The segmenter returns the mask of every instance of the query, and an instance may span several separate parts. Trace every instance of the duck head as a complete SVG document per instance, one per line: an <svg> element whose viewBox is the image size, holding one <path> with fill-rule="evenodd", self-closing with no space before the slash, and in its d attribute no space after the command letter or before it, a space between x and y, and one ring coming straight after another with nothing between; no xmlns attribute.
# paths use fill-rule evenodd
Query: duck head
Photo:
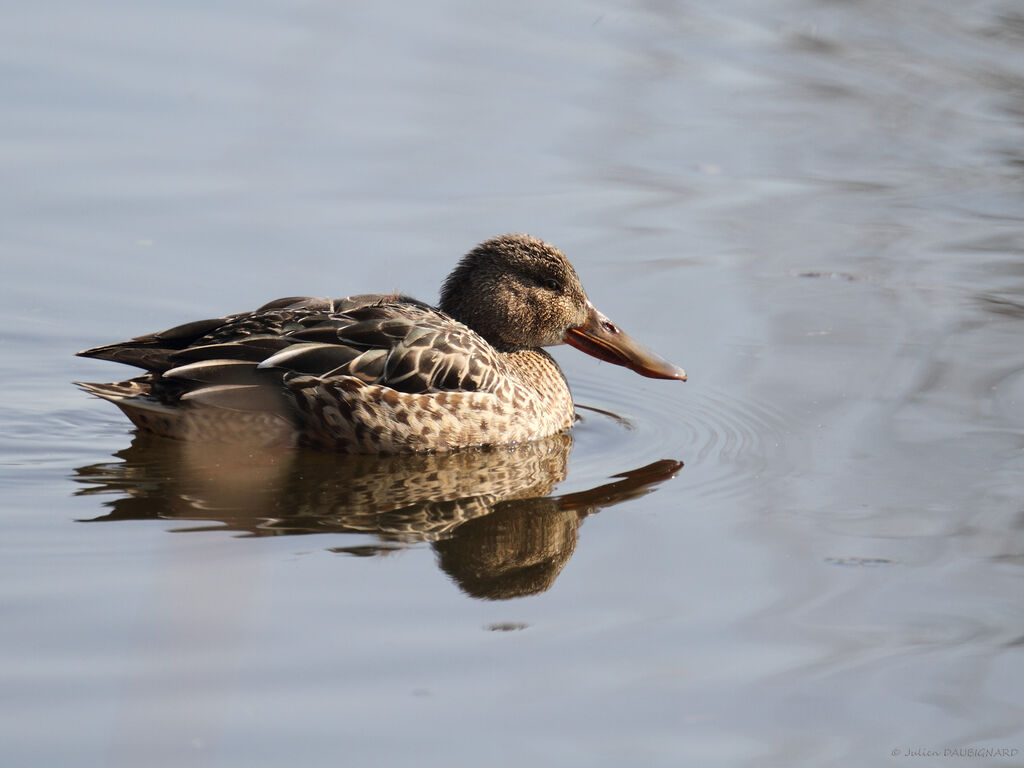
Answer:
<svg viewBox="0 0 1024 768"><path fill-rule="evenodd" d="M446 279L441 289L440 308L455 319L472 328L498 349L510 351L567 343L597 358L623 366L647 377L686 380L685 372L637 343L601 313L590 303L574 269L564 254L552 245L527 234L502 235L485 241L467 254Z"/></svg>

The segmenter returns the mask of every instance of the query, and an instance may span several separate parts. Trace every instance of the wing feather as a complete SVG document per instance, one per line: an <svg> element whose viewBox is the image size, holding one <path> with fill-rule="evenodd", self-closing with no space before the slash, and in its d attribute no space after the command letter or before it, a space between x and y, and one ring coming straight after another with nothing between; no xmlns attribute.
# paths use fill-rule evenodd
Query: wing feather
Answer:
<svg viewBox="0 0 1024 768"><path fill-rule="evenodd" d="M280 388L298 375L328 380L352 379L409 393L448 391L492 391L508 368L502 356L475 332L425 303L400 295L369 294L338 299L289 297L270 302L255 311L189 323L120 343L83 351L80 355L118 361L141 367L167 381L167 387L154 386L154 391L170 398L210 403L252 400L249 387L269 385Z"/></svg>

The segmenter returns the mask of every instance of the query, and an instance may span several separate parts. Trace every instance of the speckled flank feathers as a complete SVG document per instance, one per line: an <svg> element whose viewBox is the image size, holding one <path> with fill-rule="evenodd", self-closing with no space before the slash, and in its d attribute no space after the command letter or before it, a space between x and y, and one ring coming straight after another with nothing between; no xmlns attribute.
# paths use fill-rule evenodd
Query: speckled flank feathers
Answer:
<svg viewBox="0 0 1024 768"><path fill-rule="evenodd" d="M429 449L446 450L464 446L522 442L550 435L571 427L573 407L567 384L553 359L540 349L515 353L504 361L505 372L488 391L437 391L410 393L351 377L322 378L313 376L298 376L288 379L287 386L296 397L298 409L304 416L306 438L315 444L349 452L370 452L391 453Z"/></svg>
<svg viewBox="0 0 1024 768"><path fill-rule="evenodd" d="M136 365L147 373L119 384L81 384L88 392L116 404L139 428L177 439L282 444L301 443L353 453L399 453L529 441L569 429L573 420L573 406L566 379L553 359L538 347L570 340L594 316L609 325L589 303L572 267L558 250L530 236L518 235L493 238L469 253L444 284L440 309L399 294L370 294L338 299L295 297L273 301L254 311L194 322L124 342L82 351L79 355ZM583 350L651 375L676 377L676 369L649 373L607 351L620 342L615 338Z"/></svg>

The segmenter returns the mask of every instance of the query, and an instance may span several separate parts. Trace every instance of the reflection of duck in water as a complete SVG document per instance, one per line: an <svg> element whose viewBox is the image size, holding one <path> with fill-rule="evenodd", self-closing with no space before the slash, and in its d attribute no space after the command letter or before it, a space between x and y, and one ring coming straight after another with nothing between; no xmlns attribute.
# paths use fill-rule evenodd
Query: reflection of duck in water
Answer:
<svg viewBox="0 0 1024 768"><path fill-rule="evenodd" d="M430 542L438 553L440 565L470 596L499 599L547 590L575 549L578 525L591 513L643 494L678 471L682 463L664 460L618 476L619 480L582 492L550 497L553 487L565 478L573 438L566 433L514 447L374 457L362 455L338 456L313 452L254 452L248 449L160 440L140 431L131 447L117 454L120 461L78 468L76 480L84 485L79 495L117 494L105 504L111 511L95 521L154 519L215 521L217 525L195 525L183 530L232 530L255 536L330 533L373 534L374 543L334 548L338 552L369 556L421 542Z"/></svg>
<svg viewBox="0 0 1024 768"><path fill-rule="evenodd" d="M466 255L443 284L439 310L402 295L366 295L340 299L291 298L274 301L255 311L192 323L120 343L84 351L78 354L142 367L147 374L118 384L83 384L84 389L119 406L138 427L166 436L188 439L276 443L299 442L356 453L398 453L528 441L563 431L572 425L573 405L566 381L556 362L540 347L568 343L587 353L651 377L685 380L685 372L639 346L591 305L570 262L556 248L528 235L507 235L487 241Z"/></svg>

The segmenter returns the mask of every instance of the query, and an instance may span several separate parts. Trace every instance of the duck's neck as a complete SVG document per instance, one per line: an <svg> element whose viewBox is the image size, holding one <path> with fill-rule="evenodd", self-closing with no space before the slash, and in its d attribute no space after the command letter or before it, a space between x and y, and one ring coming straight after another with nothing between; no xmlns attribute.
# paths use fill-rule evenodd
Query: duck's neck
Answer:
<svg viewBox="0 0 1024 768"><path fill-rule="evenodd" d="M453 319L466 326L478 334L496 350L505 353L518 352L520 348L508 345L498 332L488 324L486 313L474 312L473 307L464 305L443 295L437 308Z"/></svg>
<svg viewBox="0 0 1024 768"><path fill-rule="evenodd" d="M534 348L532 349L523 349L507 352L504 356L509 365L518 375L525 385L543 397L551 397L553 401L567 400L571 404L567 380L554 358L543 349Z"/></svg>

